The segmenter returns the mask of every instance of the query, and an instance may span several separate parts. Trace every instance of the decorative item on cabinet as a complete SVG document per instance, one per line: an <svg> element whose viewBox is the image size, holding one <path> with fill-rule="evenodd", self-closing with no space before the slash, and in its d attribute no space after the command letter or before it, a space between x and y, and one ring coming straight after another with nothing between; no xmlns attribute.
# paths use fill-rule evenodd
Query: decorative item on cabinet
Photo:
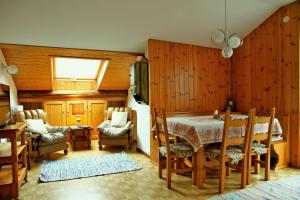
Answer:
<svg viewBox="0 0 300 200"><path fill-rule="evenodd" d="M232 97L228 97L227 103L224 109L224 111L229 110L232 112L233 112L237 111L235 109L235 103Z"/></svg>

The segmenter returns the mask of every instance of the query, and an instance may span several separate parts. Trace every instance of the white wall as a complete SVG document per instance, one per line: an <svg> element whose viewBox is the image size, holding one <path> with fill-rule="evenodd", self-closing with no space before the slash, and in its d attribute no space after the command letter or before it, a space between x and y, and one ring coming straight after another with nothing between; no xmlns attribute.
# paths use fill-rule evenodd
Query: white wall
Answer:
<svg viewBox="0 0 300 200"><path fill-rule="evenodd" d="M139 104L134 100L133 96L129 94L128 97L128 107L130 107L135 110L136 110L137 114L137 147L149 155L150 155L150 111L150 106L148 105Z"/></svg>
<svg viewBox="0 0 300 200"><path fill-rule="evenodd" d="M6 84L10 86L10 97L11 107L13 107L17 105L18 104L17 95L17 90L13 80L11 76L5 72L6 71L0 70L0 83ZM6 62L2 52L0 48L0 65L3 64L6 66ZM6 139L0 139L0 143L6 141Z"/></svg>
<svg viewBox="0 0 300 200"><path fill-rule="evenodd" d="M6 84L10 86L10 97L11 107L16 107L14 106L18 105L17 92L17 90L13 80L11 76L5 72L6 71L0 70L0 83ZM2 52L0 48L0 65L3 64L6 66L6 62Z"/></svg>

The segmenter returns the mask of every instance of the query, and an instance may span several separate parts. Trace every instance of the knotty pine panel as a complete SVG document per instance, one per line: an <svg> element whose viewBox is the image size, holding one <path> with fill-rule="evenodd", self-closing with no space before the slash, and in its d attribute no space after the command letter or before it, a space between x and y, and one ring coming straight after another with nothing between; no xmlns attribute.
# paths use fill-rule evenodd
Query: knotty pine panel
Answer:
<svg viewBox="0 0 300 200"><path fill-rule="evenodd" d="M296 167L300 167L300 154L299 119L299 26L299 19L300 15L299 2L295 2L278 10L245 38L243 46L235 50L234 55L231 60L232 62L232 94L234 99L237 103L237 110L246 112L251 107L255 107L258 112L269 112L271 107L276 107L276 113L283 113L291 115L291 164ZM290 21L286 23L281 22L284 16L290 16Z"/></svg>
<svg viewBox="0 0 300 200"><path fill-rule="evenodd" d="M79 81L69 80L54 80L53 85L53 90L79 90L83 91L88 90L98 90L98 85L96 81L87 81L83 80Z"/></svg>
<svg viewBox="0 0 300 200"><path fill-rule="evenodd" d="M33 90L52 90L53 86L52 77L51 56L61 56L72 57L89 58L110 59L103 81L99 90L128 90L129 86L129 75L130 65L136 61L136 57L141 54L105 51L62 48L43 47L35 46L20 45L0 44L0 47L8 65L12 64L18 66L18 73L13 76L14 81L18 90L22 90L26 91Z"/></svg>
<svg viewBox="0 0 300 200"><path fill-rule="evenodd" d="M218 49L208 48L185 44L182 44L150 39L148 44L150 71L150 102L151 108L155 107L159 109L164 108L168 112L213 112L214 109L223 109L230 94L230 61L223 59Z"/></svg>

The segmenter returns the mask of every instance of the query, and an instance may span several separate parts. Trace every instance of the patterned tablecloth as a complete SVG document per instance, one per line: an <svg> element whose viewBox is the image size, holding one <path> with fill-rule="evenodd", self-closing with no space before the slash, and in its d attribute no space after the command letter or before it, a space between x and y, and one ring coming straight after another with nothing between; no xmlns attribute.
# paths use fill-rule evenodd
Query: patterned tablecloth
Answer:
<svg viewBox="0 0 300 200"><path fill-rule="evenodd" d="M193 147L195 152L203 145L212 143L221 142L222 140L224 121L222 120L213 119L212 115L208 116L184 116L168 117L167 120L168 131L174 135L182 138L189 142ZM245 134L245 127L237 127L235 128L231 128L229 133L231 137L237 137ZM264 124L255 125L254 129L254 133L260 133L265 132L268 128L268 123ZM278 119L274 120L273 134L282 134L282 129ZM232 114L231 117L236 119L247 118L247 115L242 115Z"/></svg>

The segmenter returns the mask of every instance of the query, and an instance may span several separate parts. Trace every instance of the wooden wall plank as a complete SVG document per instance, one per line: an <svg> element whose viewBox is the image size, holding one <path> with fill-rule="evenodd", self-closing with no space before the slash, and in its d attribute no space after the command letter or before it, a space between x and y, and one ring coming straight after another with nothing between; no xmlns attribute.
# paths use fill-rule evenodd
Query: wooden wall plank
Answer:
<svg viewBox="0 0 300 200"><path fill-rule="evenodd" d="M136 58L140 54L120 52L116 52L92 50L75 49L65 48L41 47L37 46L15 45L5 44L0 44L3 53L8 65L12 64L18 66L18 73L13 76L14 81L18 90L52 90L52 77L51 56L64 56L71 57L90 58L109 59L110 61L102 83L99 90L128 90L130 84L129 73L131 64L135 62Z"/></svg>
<svg viewBox="0 0 300 200"><path fill-rule="evenodd" d="M232 59L232 93L237 105L238 111L246 111L251 107L255 107L258 112L264 113L269 111L271 107L277 107L276 113L291 114L291 164L295 167L300 167L300 160L299 111L299 36L300 3L298 1L280 9L271 16L244 39L244 45L236 50ZM284 16L289 16L290 20L287 24L282 21Z"/></svg>
<svg viewBox="0 0 300 200"><path fill-rule="evenodd" d="M164 108L168 112L213 112L214 109L223 109L230 94L230 62L221 57L218 49L207 48L184 44L175 43L164 41L155 40L151 39L148 46L150 70L150 81L151 95L150 100L151 110L154 106L158 109Z"/></svg>

